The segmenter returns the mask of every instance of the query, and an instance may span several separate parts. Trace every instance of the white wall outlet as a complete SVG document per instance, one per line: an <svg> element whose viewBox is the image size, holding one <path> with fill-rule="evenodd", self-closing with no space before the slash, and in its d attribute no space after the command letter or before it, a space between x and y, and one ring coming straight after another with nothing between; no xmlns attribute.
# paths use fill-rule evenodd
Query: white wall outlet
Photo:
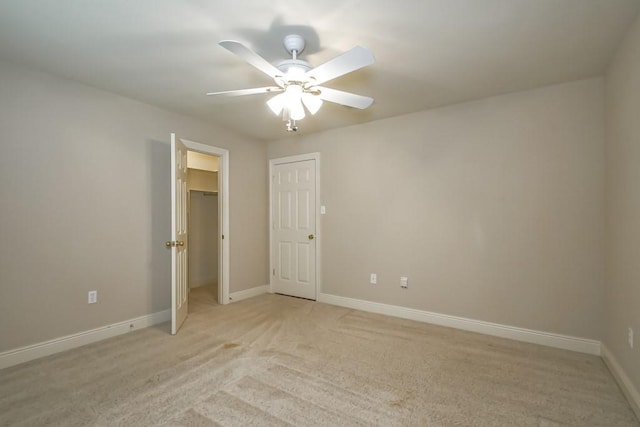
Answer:
<svg viewBox="0 0 640 427"><path fill-rule="evenodd" d="M377 274L375 273L371 273L370 278L370 283L373 284L377 284Z"/></svg>
<svg viewBox="0 0 640 427"><path fill-rule="evenodd" d="M88 304L92 304L97 302L97 291L93 290L95 291L89 291L88 294Z"/></svg>
<svg viewBox="0 0 640 427"><path fill-rule="evenodd" d="M628 343L630 348L633 349L634 345L633 340L634 342L634 332L632 328L630 326L628 329Z"/></svg>
<svg viewBox="0 0 640 427"><path fill-rule="evenodd" d="M408 277L401 277L400 280L400 286L403 288L408 288Z"/></svg>

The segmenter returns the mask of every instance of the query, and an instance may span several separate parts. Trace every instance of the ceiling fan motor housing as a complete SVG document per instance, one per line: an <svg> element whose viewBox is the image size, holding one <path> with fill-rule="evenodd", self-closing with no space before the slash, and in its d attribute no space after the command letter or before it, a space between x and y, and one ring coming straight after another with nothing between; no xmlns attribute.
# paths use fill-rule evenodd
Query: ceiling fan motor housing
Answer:
<svg viewBox="0 0 640 427"><path fill-rule="evenodd" d="M305 41L303 37L299 35L287 35L284 39L284 45L289 54L293 54L295 50L297 56L299 54L305 49Z"/></svg>
<svg viewBox="0 0 640 427"><path fill-rule="evenodd" d="M307 61L296 59L288 59L290 60L285 60L277 64L277 68L284 73L286 73L292 68L296 68L300 69L305 73L313 68Z"/></svg>

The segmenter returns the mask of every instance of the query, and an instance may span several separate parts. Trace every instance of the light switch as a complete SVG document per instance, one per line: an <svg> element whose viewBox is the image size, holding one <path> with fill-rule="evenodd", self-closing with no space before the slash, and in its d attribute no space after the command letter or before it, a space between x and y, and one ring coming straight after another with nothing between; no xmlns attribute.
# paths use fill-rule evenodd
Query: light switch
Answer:
<svg viewBox="0 0 640 427"><path fill-rule="evenodd" d="M401 277L400 280L400 286L403 288L407 288L408 286L408 277Z"/></svg>
<svg viewBox="0 0 640 427"><path fill-rule="evenodd" d="M320 208L320 214L323 215L326 213L326 208L323 204Z"/></svg>

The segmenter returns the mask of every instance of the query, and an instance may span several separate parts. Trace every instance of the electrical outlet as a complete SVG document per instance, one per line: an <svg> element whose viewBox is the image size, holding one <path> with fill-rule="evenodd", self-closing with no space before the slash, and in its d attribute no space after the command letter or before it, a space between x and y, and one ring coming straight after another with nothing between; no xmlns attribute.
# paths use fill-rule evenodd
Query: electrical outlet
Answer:
<svg viewBox="0 0 640 427"><path fill-rule="evenodd" d="M370 283L373 284L377 284L377 274L375 273L371 273L370 278Z"/></svg>
<svg viewBox="0 0 640 427"><path fill-rule="evenodd" d="M408 277L401 277L400 280L400 286L403 288L408 288Z"/></svg>
<svg viewBox="0 0 640 427"><path fill-rule="evenodd" d="M634 342L634 332L632 328L630 326L628 329L628 343L630 348L633 349L634 345L633 340Z"/></svg>
<svg viewBox="0 0 640 427"><path fill-rule="evenodd" d="M93 290L95 291L89 291L88 294L88 304L92 304L97 302L97 291Z"/></svg>

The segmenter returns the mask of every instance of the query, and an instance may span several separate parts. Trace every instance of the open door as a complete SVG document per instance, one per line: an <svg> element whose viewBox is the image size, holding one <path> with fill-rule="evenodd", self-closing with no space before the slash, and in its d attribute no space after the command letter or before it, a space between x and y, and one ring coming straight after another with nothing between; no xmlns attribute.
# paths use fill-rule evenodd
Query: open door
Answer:
<svg viewBox="0 0 640 427"><path fill-rule="evenodd" d="M171 308L172 314L171 333L176 334L186 318L188 311L188 282L187 278L188 268L187 215L187 148L175 134L171 134L171 176L172 180L171 197L172 208L171 213L171 240L166 245L171 247L172 263L172 295Z"/></svg>

